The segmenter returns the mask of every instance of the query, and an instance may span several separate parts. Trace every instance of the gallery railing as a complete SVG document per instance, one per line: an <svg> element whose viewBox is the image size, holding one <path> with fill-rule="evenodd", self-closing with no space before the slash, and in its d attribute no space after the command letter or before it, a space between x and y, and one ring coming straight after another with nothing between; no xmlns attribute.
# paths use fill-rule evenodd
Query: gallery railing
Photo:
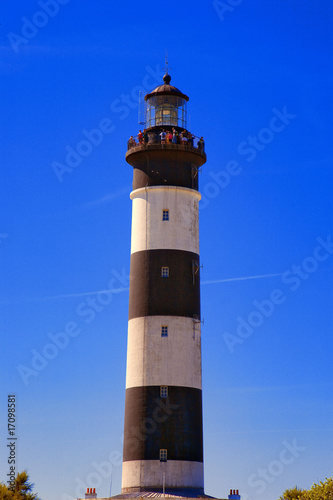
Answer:
<svg viewBox="0 0 333 500"><path fill-rule="evenodd" d="M154 145L167 145L170 147L200 151L201 153L205 153L205 145L204 141L202 137L201 138L189 133L187 135L179 134L175 137L168 137L168 133L164 139L159 132L150 131L145 134L133 136L131 136L127 143L127 149L128 151L134 148L143 147L141 148L148 147Z"/></svg>

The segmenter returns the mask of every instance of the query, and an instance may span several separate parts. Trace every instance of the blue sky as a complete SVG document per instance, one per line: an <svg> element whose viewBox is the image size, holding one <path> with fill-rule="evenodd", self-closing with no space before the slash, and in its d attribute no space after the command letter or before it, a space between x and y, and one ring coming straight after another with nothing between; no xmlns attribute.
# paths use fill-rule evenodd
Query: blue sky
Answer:
<svg viewBox="0 0 333 500"><path fill-rule="evenodd" d="M333 274L332 219L332 5L325 1L228 0L203 3L195 0L174 4L66 0L49 2L22 1L1 9L1 150L2 166L0 232L1 285L0 293L2 353L1 372L1 481L7 473L7 394L17 394L17 471L27 467L42 500L66 500L82 495L84 486L96 486L99 497L109 495L112 464L112 495L120 493L128 302L132 170L125 162L126 140L138 131L138 91L148 91L162 82L165 48L168 52L172 83L189 96L190 131L205 138L208 159L201 172L200 249L202 264L202 282L205 493L224 498L231 488L240 490L244 500L275 500L289 486L307 487L332 475L332 278Z"/></svg>

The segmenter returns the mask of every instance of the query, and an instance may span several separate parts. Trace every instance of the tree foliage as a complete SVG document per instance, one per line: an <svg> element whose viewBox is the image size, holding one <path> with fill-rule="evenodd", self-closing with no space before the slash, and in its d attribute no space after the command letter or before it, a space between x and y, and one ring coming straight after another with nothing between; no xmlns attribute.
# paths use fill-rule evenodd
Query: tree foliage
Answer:
<svg viewBox="0 0 333 500"><path fill-rule="evenodd" d="M333 477L325 479L325 481L318 484L314 483L309 490L305 490L295 487L291 489L287 489L279 499L280 500L333 500Z"/></svg>
<svg viewBox="0 0 333 500"><path fill-rule="evenodd" d="M33 483L29 482L29 476L26 470L16 475L14 488L7 487L4 483L0 483L0 500L40 500L37 494L32 492L34 485Z"/></svg>
<svg viewBox="0 0 333 500"><path fill-rule="evenodd" d="M308 492L305 490L303 490L296 487L295 487L291 489L287 489L279 499L280 500L306 500L305 498L305 494Z"/></svg>

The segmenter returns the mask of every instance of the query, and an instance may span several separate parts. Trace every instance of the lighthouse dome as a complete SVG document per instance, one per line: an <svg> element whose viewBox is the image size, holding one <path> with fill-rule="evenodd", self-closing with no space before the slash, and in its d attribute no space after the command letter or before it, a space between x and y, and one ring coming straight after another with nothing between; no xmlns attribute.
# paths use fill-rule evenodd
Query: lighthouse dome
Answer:
<svg viewBox="0 0 333 500"><path fill-rule="evenodd" d="M145 96L146 101L152 97L156 96L165 95L172 95L180 97L188 101L189 97L181 92L179 89L174 86L170 85L171 80L171 76L167 73L168 74L165 74L163 78L164 84L161 85L157 87Z"/></svg>

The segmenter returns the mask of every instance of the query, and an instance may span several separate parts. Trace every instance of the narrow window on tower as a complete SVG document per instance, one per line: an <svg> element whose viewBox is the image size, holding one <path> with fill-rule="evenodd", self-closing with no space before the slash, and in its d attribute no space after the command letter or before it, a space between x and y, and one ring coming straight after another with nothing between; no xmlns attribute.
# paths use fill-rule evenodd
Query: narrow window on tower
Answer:
<svg viewBox="0 0 333 500"><path fill-rule="evenodd" d="M160 461L162 462L166 462L167 460L167 449L160 449Z"/></svg>
<svg viewBox="0 0 333 500"><path fill-rule="evenodd" d="M168 278L169 276L169 267L162 267L161 270L161 277L164 278Z"/></svg>
<svg viewBox="0 0 333 500"><path fill-rule="evenodd" d="M169 221L169 210L167 209L163 209L162 214L162 220L165 221Z"/></svg>
<svg viewBox="0 0 333 500"><path fill-rule="evenodd" d="M168 325L162 325L161 328L161 337L168 337Z"/></svg>
<svg viewBox="0 0 333 500"><path fill-rule="evenodd" d="M160 397L163 398L167 398L168 396L168 387L166 386L160 386Z"/></svg>

